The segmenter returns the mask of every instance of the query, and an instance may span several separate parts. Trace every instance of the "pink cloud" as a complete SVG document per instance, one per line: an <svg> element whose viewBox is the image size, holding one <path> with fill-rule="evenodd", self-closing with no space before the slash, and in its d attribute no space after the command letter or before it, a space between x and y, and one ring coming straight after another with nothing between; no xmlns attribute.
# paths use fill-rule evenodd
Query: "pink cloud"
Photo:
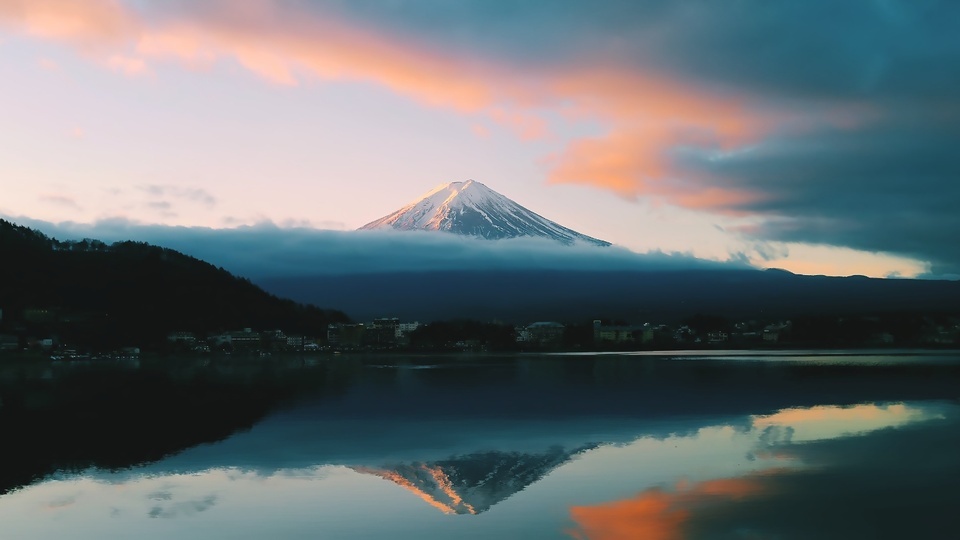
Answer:
<svg viewBox="0 0 960 540"><path fill-rule="evenodd" d="M67 0L0 0L0 23L10 25L29 35L45 38L61 40L85 47L97 47L108 44L121 44L137 32L138 23L119 2L112 0L89 0L82 2Z"/></svg>
<svg viewBox="0 0 960 540"><path fill-rule="evenodd" d="M148 72L147 62L142 58L133 57L117 54L109 57L106 62L109 67L128 75L140 75Z"/></svg>
<svg viewBox="0 0 960 540"><path fill-rule="evenodd" d="M756 143L795 118L738 96L711 91L657 72L600 65L573 64L562 67L527 69L458 54L327 16L264 0L207 3L193 15L148 21L114 0L0 0L0 20L30 35L72 43L111 68L133 75L147 73L152 62L173 60L194 67L230 60L275 84L296 85L310 79L364 81L382 85L422 103L480 115L512 130L521 139L540 139L551 133L544 113L559 112L568 117L595 120L607 127L604 135L574 141L547 159L549 183L581 183L611 190L630 198L649 196L684 207L715 211L735 211L738 206L756 199L760 195L711 185L708 178L699 178L677 167L671 155L679 147L726 151ZM855 123L853 115L842 120Z"/></svg>
<svg viewBox="0 0 960 540"><path fill-rule="evenodd" d="M485 125L481 123L474 123L471 127L471 132L477 137L483 139L488 139L491 134L489 128Z"/></svg>
<svg viewBox="0 0 960 540"><path fill-rule="evenodd" d="M47 71L54 72L59 71L60 67L57 62L49 58L42 58L38 60L38 65L43 69Z"/></svg>

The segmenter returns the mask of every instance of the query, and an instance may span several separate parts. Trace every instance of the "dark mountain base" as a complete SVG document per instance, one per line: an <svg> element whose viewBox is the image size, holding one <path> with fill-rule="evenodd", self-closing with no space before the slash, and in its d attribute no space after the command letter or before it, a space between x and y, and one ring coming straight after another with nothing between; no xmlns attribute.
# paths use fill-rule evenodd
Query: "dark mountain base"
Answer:
<svg viewBox="0 0 960 540"><path fill-rule="evenodd" d="M267 291L302 302L344 306L352 317L362 320L385 316L425 321L464 318L522 323L537 320L580 321L595 318L621 319L633 322L671 322L702 313L734 318L771 318L815 314L839 315L884 312L942 313L960 311L960 282L802 276L780 271L737 270L733 271L703 270L650 272L504 271L450 271L415 273L389 273L340 276L316 276L293 279L263 279L258 282Z"/></svg>

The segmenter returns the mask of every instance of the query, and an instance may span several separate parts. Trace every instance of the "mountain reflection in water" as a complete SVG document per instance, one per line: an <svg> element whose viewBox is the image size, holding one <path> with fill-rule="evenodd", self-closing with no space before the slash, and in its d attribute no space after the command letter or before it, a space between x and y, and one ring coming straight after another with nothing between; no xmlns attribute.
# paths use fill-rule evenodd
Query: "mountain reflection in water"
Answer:
<svg viewBox="0 0 960 540"><path fill-rule="evenodd" d="M856 538L957 537L960 527L948 517L958 502L960 415L958 362L909 357L881 364L738 361L616 357L538 358L432 359L429 365L345 359L334 362L250 364L184 363L117 371L68 367L33 373L0 371L0 428L13 436L1 451L6 494L0 497L0 523L9 538L170 538L578 538ZM122 380L128 408L89 391L106 391ZM66 428L32 438L33 421ZM131 440L130 434L151 434L150 423L158 427L148 443Z"/></svg>
<svg viewBox="0 0 960 540"><path fill-rule="evenodd" d="M586 445L568 452L558 445L540 453L528 453L495 451L452 457L448 459L431 463L418 463L389 465L382 468L354 467L357 472L372 474L391 481L411 491L444 513L477 514L484 511L542 478L577 455L597 445Z"/></svg>

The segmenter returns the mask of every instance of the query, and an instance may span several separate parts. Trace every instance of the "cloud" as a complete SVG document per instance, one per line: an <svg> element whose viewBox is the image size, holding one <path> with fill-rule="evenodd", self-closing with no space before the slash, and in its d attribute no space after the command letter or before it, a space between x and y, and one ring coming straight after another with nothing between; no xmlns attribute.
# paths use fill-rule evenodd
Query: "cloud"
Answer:
<svg viewBox="0 0 960 540"><path fill-rule="evenodd" d="M608 2L586 5L561 0L551 4L549 12L533 3L495 7L478 0L450 4L428 1L387 4L365 1L337 4L352 17L404 35L417 35L465 54L537 71L553 96L571 99L589 114L605 120L610 129L596 136L574 141L548 159L550 182L591 184L631 197L651 197L686 208L752 218L757 225L740 231L756 239L840 246L874 252L887 252L931 262L936 274L955 274L960 268L960 247L951 234L960 224L952 201L960 200L960 158L955 153L960 137L960 39L953 30L960 19L960 6L949 2L847 2L841 6L828 2L737 3L731 6L708 2ZM575 83L564 79L570 72L578 75Z"/></svg>
<svg viewBox="0 0 960 540"><path fill-rule="evenodd" d="M177 217L177 213L173 211L173 205L170 201L162 200L157 200L155 201L149 201L145 203L145 207L156 212L163 217L170 218Z"/></svg>
<svg viewBox="0 0 960 540"><path fill-rule="evenodd" d="M612 540L632 538L643 538L649 540L678 540L686 537L685 528L694 510L702 510L705 506L714 505L732 500L738 501L759 495L764 489L758 481L747 478L732 478L706 481L692 486L679 485L676 491L670 492L658 488L645 491L634 498L593 506L574 506L569 510L578 527L568 532L574 538L580 540Z"/></svg>
<svg viewBox="0 0 960 540"><path fill-rule="evenodd" d="M520 269L597 270L742 269L752 268L741 260L722 262L699 259L687 254L655 252L640 254L616 246L603 248L590 245L566 246L546 239L526 238L491 241L435 232L353 231L320 230L303 228L281 228L271 223L226 229L145 225L118 218L87 224L67 222L56 224L22 218L12 218L15 222L32 227L58 239L96 238L108 242L128 240L144 241L183 252L252 279L314 275L336 275L449 270Z"/></svg>
<svg viewBox="0 0 960 540"><path fill-rule="evenodd" d="M70 507L75 505L81 494L76 494L64 495L45 504L43 509L55 511Z"/></svg>
<svg viewBox="0 0 960 540"><path fill-rule="evenodd" d="M656 181L664 170L663 152L678 143L728 148L760 133L773 117L740 98L685 83L655 69L625 71L621 66L600 61L598 51L587 50L584 56L541 65L521 64L445 46L426 33L413 33L376 24L383 11L375 5L360 15L340 3L310 4L251 1L238 10L235 2L207 2L202 7L180 3L162 16L149 17L130 8L123 13L129 31L122 46L116 46L113 25L102 25L104 44L122 50L127 63L137 57L147 63L171 59L195 65L231 60L274 83L292 85L311 78L373 82L426 104L447 107L461 112L486 114L490 119L514 130L522 138L541 138L549 131L543 113L558 109L586 117L597 117L615 125L609 136L573 144L551 178L555 181L595 181L587 176L599 171L608 175L596 181L631 197L643 192L641 184L623 177L637 168ZM579 163L588 157L594 142L619 154L619 143L630 143L634 158L625 164ZM60 21L33 21L27 8L19 23L30 33L75 42L75 36L54 31ZM76 10L76 18L102 21L117 4L90 1L90 11ZM434 3L408 3L413 11ZM96 38L93 30L83 38ZM519 9L528 16L537 12ZM55 28L44 32L44 24Z"/></svg>
<svg viewBox="0 0 960 540"><path fill-rule="evenodd" d="M742 229L748 236L777 241L840 245L871 252L884 251L931 262L934 273L946 273L960 269L960 245L952 232L960 229L960 212L956 212L955 201L960 200L960 160L955 151L960 141L960 118L929 119L928 125L918 125L918 115L905 115L876 122L859 128L826 130L814 134L774 138L752 152L716 159L691 154L684 158L682 166L724 190L765 194L762 199L730 201L727 207L738 212L763 217L756 225Z"/></svg>
<svg viewBox="0 0 960 540"><path fill-rule="evenodd" d="M45 57L38 60L38 65L46 71L51 72L56 72L61 70L60 65L56 61Z"/></svg>
<svg viewBox="0 0 960 540"><path fill-rule="evenodd" d="M651 198L690 209L750 218L756 224L739 232L760 240L784 240L896 253L932 262L935 274L956 274L960 268L960 246L949 233L957 229L957 174L960 162L954 151L960 139L960 40L955 31L960 15L960 4L949 2L869 2L789 1L776 3L689 1L521 2L410 0L402 2L357 1L301 2L169 2L161 6L117 1L0 0L0 23L32 36L66 42L100 63L129 72L143 72L156 62L174 61L193 67L221 62L237 64L273 83L289 86L316 79L371 82L422 103L480 116L513 130L523 139L549 136L556 117L589 120L600 128L547 155L546 180L555 183L579 183L613 191L627 198Z"/></svg>
<svg viewBox="0 0 960 540"><path fill-rule="evenodd" d="M169 197L200 204L211 207L217 204L217 199L207 191L201 188L186 187L171 185L150 184L148 185L139 186L140 190L154 197Z"/></svg>
<svg viewBox="0 0 960 540"><path fill-rule="evenodd" d="M147 495L147 498L152 500L159 501L169 501L173 499L173 495L170 491L164 490L160 490Z"/></svg>
<svg viewBox="0 0 960 540"><path fill-rule="evenodd" d="M11 25L29 35L45 38L63 40L77 45L84 49L99 48L113 44L120 44L135 34L137 23L130 13L118 0L93 0L86 2L74 2L70 0L1 0L0 5L0 24Z"/></svg>
<svg viewBox="0 0 960 540"><path fill-rule="evenodd" d="M107 60L107 64L112 68L128 75L141 75L148 72L147 62L143 58L131 57L118 54L110 56Z"/></svg>
<svg viewBox="0 0 960 540"><path fill-rule="evenodd" d="M72 197L60 194L47 194L39 197L40 201L75 210L80 210L82 209L78 202Z"/></svg>
<svg viewBox="0 0 960 540"><path fill-rule="evenodd" d="M157 505L151 508L148 512L149 518L162 518L167 519L182 516L189 516L206 511L216 505L218 498L216 495L209 495L199 500L170 503L163 505ZM171 499L159 499L166 501Z"/></svg>
<svg viewBox="0 0 960 540"><path fill-rule="evenodd" d="M721 5L709 0L692 0L687 2L612 0L587 4L574 0L554 0L547 6L534 2L408 0L403 2L356 1L323 3L315 11L333 12L346 21L404 37L419 36L420 42L443 47L458 54L518 65L526 69L566 69L573 64L606 64L628 72L655 71L675 79L758 96L775 96L781 100L827 101L922 97L956 102L951 87L960 81L960 67L950 62L960 51L960 43L953 30L960 14L960 6L944 1L910 2L858 1L839 4L825 0L791 0L774 4L750 2Z"/></svg>
<svg viewBox="0 0 960 540"><path fill-rule="evenodd" d="M147 207L158 210L169 210L173 205L168 201L153 201L146 203Z"/></svg>

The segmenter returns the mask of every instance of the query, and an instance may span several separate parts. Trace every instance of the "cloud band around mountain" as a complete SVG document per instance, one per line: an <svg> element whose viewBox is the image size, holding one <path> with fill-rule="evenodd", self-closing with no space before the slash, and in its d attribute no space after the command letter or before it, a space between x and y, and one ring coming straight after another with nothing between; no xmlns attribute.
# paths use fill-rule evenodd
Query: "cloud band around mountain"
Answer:
<svg viewBox="0 0 960 540"><path fill-rule="evenodd" d="M93 224L62 223L56 224L14 217L14 222L31 227L60 240L92 238L108 242L130 240L143 241L182 252L251 279L292 277L456 270L525 270L529 269L594 271L599 270L748 269L750 265L735 257L726 262L699 259L688 254L655 252L640 254L618 247L600 247L589 244L565 245L555 241L537 238L515 238L494 241L435 232L378 230L372 231L339 231L278 227L270 223L227 229L218 229L137 224L123 219L104 220Z"/></svg>

